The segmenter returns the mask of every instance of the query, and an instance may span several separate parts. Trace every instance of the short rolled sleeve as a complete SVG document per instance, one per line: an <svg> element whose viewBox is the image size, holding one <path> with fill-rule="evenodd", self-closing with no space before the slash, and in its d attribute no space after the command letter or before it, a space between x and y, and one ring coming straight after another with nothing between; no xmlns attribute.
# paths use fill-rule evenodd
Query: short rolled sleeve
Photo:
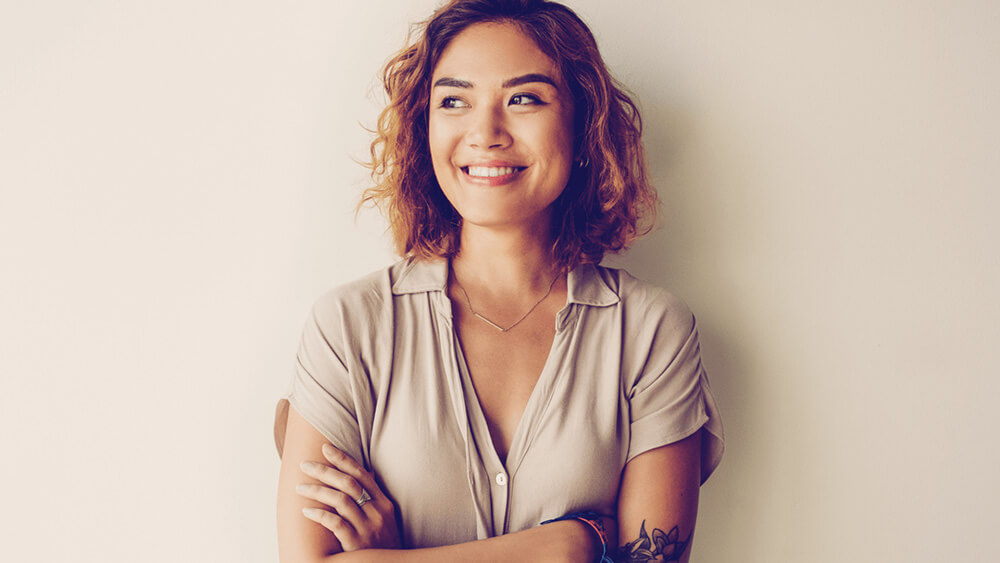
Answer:
<svg viewBox="0 0 1000 563"><path fill-rule="evenodd" d="M630 421L630 437L627 461L644 452L679 441L704 428L701 467L701 483L705 482L721 461L724 445L723 430L719 412L709 386L708 377L703 365L697 328L694 316L684 303L665 292L650 303L640 329L640 341L651 339L647 355L628 393Z"/></svg>
<svg viewBox="0 0 1000 563"><path fill-rule="evenodd" d="M344 320L339 313L340 309L328 299L316 302L303 330L296 356L291 382L288 391L278 402L275 414L274 437L279 457L282 453L289 405L293 407L299 414L336 447L360 462L367 458L359 426L359 411L365 407L358 400L365 395L353 364L346 351L351 349L345 342Z"/></svg>

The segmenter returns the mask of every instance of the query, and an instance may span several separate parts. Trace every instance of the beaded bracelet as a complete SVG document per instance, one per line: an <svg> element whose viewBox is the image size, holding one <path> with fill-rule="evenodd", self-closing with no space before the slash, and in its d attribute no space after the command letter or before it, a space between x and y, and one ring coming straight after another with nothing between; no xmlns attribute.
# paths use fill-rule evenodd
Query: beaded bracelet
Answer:
<svg viewBox="0 0 1000 563"><path fill-rule="evenodd" d="M607 554L607 534L600 519L603 515L593 511L581 511L567 514L563 516L541 522L541 526L552 522L575 519L585 523L594 530L597 534L602 546L602 553L598 563L615 563Z"/></svg>

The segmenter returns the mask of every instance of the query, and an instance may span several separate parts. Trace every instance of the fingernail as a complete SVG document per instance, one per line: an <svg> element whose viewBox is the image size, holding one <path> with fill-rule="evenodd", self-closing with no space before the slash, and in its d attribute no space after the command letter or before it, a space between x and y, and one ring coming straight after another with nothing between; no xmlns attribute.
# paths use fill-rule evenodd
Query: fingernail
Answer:
<svg viewBox="0 0 1000 563"><path fill-rule="evenodd" d="M300 468L304 471L308 471L312 469L314 465L314 463L310 461L305 461L300 464Z"/></svg>
<svg viewBox="0 0 1000 563"><path fill-rule="evenodd" d="M330 454L334 453L334 449L330 444L326 443L322 445L322 449L324 453Z"/></svg>
<svg viewBox="0 0 1000 563"><path fill-rule="evenodd" d="M318 509L312 508L303 508L302 511L305 516L310 518L314 518L318 515L319 511Z"/></svg>
<svg viewBox="0 0 1000 563"><path fill-rule="evenodd" d="M304 493L308 491L309 489L308 485L302 484L300 484L295 487L296 492L300 493Z"/></svg>

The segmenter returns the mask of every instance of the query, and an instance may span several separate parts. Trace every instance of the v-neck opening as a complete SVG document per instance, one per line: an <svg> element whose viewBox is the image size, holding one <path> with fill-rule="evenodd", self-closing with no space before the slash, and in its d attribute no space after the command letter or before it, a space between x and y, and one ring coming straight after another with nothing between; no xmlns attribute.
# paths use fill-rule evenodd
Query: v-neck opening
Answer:
<svg viewBox="0 0 1000 563"><path fill-rule="evenodd" d="M466 391L466 408L475 411L467 413L474 419L472 425L479 435L477 442L486 442L489 455L492 461L505 470L511 478L529 446L530 426L535 424L542 408L549 403L540 396L549 393L554 370L553 364L562 331L556 331L543 366L521 413L505 457L502 461L497 449L469 369L457 330L453 326L452 334L455 344L454 348L461 378ZM516 460L511 455L516 453Z"/></svg>

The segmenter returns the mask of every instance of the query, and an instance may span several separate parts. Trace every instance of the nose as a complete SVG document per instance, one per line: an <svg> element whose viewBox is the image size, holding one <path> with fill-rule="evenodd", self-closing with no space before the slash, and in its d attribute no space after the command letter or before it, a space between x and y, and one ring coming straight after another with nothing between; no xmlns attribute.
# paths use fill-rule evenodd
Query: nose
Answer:
<svg viewBox="0 0 1000 563"><path fill-rule="evenodd" d="M503 148L511 144L512 138L508 130L504 113L502 109L493 107L481 107L472 114L466 137L470 147L480 149L490 149Z"/></svg>

